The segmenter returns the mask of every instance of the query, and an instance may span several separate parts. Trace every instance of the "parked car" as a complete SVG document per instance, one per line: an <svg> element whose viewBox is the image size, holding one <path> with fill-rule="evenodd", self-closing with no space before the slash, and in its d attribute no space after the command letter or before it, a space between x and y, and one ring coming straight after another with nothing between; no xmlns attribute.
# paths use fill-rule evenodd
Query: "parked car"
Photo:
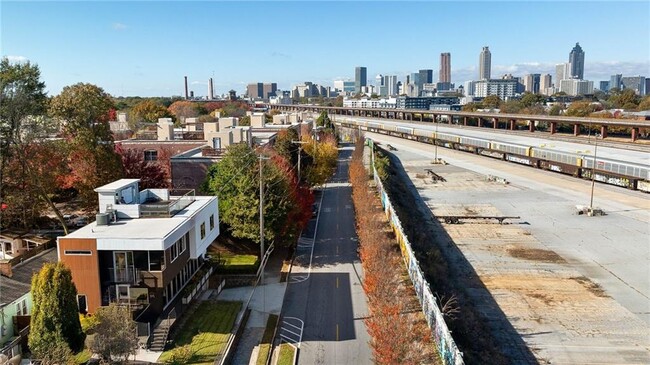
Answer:
<svg viewBox="0 0 650 365"><path fill-rule="evenodd" d="M88 222L87 218L83 217L79 217L75 222L75 226L78 227L82 227L88 224Z"/></svg>

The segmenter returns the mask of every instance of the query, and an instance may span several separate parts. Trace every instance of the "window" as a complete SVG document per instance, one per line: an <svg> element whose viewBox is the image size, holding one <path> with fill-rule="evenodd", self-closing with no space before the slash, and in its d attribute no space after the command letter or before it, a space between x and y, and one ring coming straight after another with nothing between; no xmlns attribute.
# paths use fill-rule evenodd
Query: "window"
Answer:
<svg viewBox="0 0 650 365"><path fill-rule="evenodd" d="M144 153L144 160L147 161L157 161L157 151L155 150L145 150Z"/></svg>
<svg viewBox="0 0 650 365"><path fill-rule="evenodd" d="M16 303L16 315L23 315L23 316L28 314L26 303L26 300L24 299L21 301Z"/></svg>
<svg viewBox="0 0 650 365"><path fill-rule="evenodd" d="M163 252L165 251L149 251L149 270L152 271L161 271L164 267L164 258Z"/></svg>
<svg viewBox="0 0 650 365"><path fill-rule="evenodd" d="M210 231L212 231L213 230L215 225L214 222L214 214L213 214L209 217L209 221Z"/></svg>
<svg viewBox="0 0 650 365"><path fill-rule="evenodd" d="M206 234L206 227L205 223L202 223L200 227L200 231L201 239L204 239Z"/></svg>
<svg viewBox="0 0 650 365"><path fill-rule="evenodd" d="M170 251L170 262L172 262L177 258L178 254L178 250L177 243L175 243L171 246Z"/></svg>
<svg viewBox="0 0 650 365"><path fill-rule="evenodd" d="M64 254L67 255L92 255L92 252L89 250L64 250Z"/></svg>
<svg viewBox="0 0 650 365"><path fill-rule="evenodd" d="M79 313L81 313L86 314L88 309L87 304L86 294L78 294L77 297L78 307Z"/></svg>

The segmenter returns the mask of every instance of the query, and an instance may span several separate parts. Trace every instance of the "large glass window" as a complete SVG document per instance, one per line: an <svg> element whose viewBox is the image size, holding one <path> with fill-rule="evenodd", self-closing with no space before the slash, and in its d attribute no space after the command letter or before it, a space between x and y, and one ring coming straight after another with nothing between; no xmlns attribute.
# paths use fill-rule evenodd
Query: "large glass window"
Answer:
<svg viewBox="0 0 650 365"><path fill-rule="evenodd" d="M200 235L201 239L204 239L206 234L206 227L205 223L202 223L200 227Z"/></svg>
<svg viewBox="0 0 650 365"><path fill-rule="evenodd" d="M209 217L209 223L210 231L212 231L213 230L215 226L214 219L214 214Z"/></svg>

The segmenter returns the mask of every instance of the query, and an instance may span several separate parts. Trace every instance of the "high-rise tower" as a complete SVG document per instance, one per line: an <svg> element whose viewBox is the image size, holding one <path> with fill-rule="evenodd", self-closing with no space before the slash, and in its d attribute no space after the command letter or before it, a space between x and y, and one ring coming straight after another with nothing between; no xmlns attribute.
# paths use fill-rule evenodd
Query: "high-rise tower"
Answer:
<svg viewBox="0 0 650 365"><path fill-rule="evenodd" d="M362 89L362 87L366 87L367 85L367 68L365 67L356 67L355 70L355 91L356 93L360 93Z"/></svg>
<svg viewBox="0 0 650 365"><path fill-rule="evenodd" d="M439 83L451 83L451 56L449 52L445 53L441 53L440 58Z"/></svg>
<svg viewBox="0 0 650 365"><path fill-rule="evenodd" d="M488 46L484 46L480 54L479 67L479 80L491 79L491 53Z"/></svg>
<svg viewBox="0 0 650 365"><path fill-rule="evenodd" d="M577 42L576 45L570 53L569 58L569 62L571 65L571 77L583 80L584 74L584 59L585 53Z"/></svg>

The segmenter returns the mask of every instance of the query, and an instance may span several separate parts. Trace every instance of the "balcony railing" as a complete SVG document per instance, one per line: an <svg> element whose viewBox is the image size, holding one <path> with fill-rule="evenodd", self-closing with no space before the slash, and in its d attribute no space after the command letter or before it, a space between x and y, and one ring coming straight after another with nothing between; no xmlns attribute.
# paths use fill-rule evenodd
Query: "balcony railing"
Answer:
<svg viewBox="0 0 650 365"><path fill-rule="evenodd" d="M181 211L195 201L195 192L192 188L191 190L182 190L183 195L170 201L163 201L141 204L140 207L140 213L141 217L160 217L169 218Z"/></svg>
<svg viewBox="0 0 650 365"><path fill-rule="evenodd" d="M109 268L109 281L113 283L122 283L135 284L141 281L141 270L133 267L134 266L130 266L126 268Z"/></svg>

